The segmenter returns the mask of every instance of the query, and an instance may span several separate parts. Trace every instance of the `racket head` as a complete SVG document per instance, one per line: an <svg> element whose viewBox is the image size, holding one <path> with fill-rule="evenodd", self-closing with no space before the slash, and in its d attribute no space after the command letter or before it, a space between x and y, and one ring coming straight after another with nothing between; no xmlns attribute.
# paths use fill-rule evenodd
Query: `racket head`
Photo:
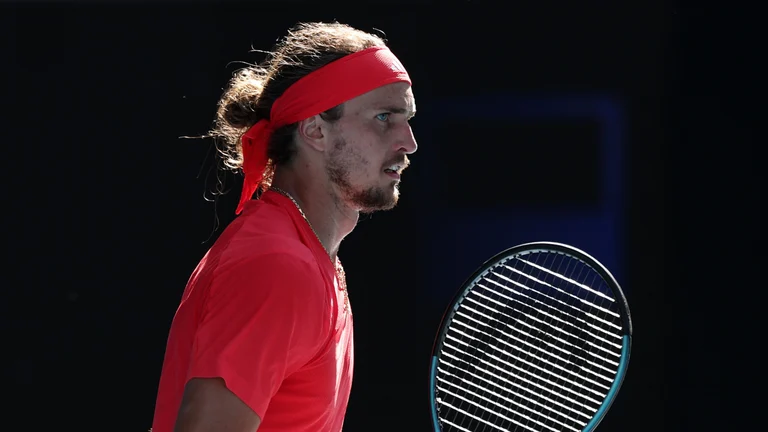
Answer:
<svg viewBox="0 0 768 432"><path fill-rule="evenodd" d="M616 363L616 370L609 387L602 401L592 414L591 418L575 429L573 424L561 428L543 427L527 425L512 425L513 429L496 429L519 431L544 431L575 430L583 432L594 431L615 399L626 375L632 341L632 321L628 303L621 287L609 270L596 259L587 253L570 245L554 242L541 241L521 244L502 251L488 259L470 276L465 280L461 288L457 291L443 315L432 350L430 370L430 404L434 430L438 432L455 432L465 430L472 430L454 426L446 426L445 419L441 417L441 393L437 385L446 336L451 329L456 316L469 296L476 291L477 283L493 270L506 263L524 256L534 256L538 254L549 254L580 263L600 278L601 291L609 291L613 300L613 309L619 314L616 322L620 327L616 334L620 337L620 357Z"/></svg>

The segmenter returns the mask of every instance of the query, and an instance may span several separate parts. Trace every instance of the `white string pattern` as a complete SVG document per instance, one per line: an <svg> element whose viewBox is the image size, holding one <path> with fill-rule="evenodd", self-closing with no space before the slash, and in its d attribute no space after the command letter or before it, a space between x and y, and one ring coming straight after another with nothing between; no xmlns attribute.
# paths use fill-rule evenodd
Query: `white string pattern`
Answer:
<svg viewBox="0 0 768 432"><path fill-rule="evenodd" d="M438 415L445 432L522 431L582 431L602 404L617 374L621 355L623 330L619 307L610 288L599 274L580 260L556 252L536 252L511 258L490 268L477 279L473 289L456 308L439 353L435 383Z"/></svg>

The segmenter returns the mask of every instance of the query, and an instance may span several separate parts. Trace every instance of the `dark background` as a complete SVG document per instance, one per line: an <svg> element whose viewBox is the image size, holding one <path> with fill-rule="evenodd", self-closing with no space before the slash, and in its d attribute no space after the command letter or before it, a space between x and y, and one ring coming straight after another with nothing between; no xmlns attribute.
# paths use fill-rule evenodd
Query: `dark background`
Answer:
<svg viewBox="0 0 768 432"><path fill-rule="evenodd" d="M335 19L369 31L382 30L412 76L419 114L412 123L420 147L404 177L401 204L395 211L365 217L341 247L355 313L356 371L345 431L429 431L428 370L431 345L444 308L464 278L486 258L504 248L529 240L569 241L610 264L627 293L636 327L628 377L599 431L673 431L734 430L739 420L728 413L734 398L723 374L734 336L725 336L729 320L737 315L729 300L751 281L745 271L733 271L728 262L745 262L761 234L750 226L761 214L746 205L765 195L754 166L760 163L752 129L762 108L757 104L756 31L749 18L756 12L734 6L656 2L435 2L222 2L60 1L0 3L3 55L3 166L7 248L2 306L6 345L7 421L19 421L24 430L63 429L133 431L149 428L168 328L190 271L233 215L240 179L227 177L231 191L214 204L203 197L213 189L211 141L178 138L203 134L210 127L218 97L239 61L256 62L263 58L249 49L266 49L295 22ZM589 110L596 102L608 105L609 120ZM528 107L541 105L546 113L531 118ZM607 126L617 134L605 141Z"/></svg>

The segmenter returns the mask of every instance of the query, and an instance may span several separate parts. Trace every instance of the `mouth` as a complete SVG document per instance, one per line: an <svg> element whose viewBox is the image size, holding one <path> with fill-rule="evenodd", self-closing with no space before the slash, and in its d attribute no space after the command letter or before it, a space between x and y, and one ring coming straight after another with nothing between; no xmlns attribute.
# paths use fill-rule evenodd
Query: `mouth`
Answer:
<svg viewBox="0 0 768 432"><path fill-rule="evenodd" d="M396 163L398 164L393 164L384 169L384 173L390 177L399 180L401 176L401 173L405 166L405 164Z"/></svg>
<svg viewBox="0 0 768 432"><path fill-rule="evenodd" d="M406 169L409 165L410 161L406 158L407 159L396 162L385 167L384 172L386 175L394 179L399 180L401 176L402 171Z"/></svg>
<svg viewBox="0 0 768 432"><path fill-rule="evenodd" d="M401 177L399 173L395 171L389 170L385 170L385 174L391 178L397 180L399 180Z"/></svg>

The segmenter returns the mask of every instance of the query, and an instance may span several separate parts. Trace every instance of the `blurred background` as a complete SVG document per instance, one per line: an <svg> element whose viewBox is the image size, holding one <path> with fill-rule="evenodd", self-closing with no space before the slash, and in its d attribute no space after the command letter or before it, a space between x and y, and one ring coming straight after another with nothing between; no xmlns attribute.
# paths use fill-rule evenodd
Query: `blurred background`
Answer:
<svg viewBox="0 0 768 432"><path fill-rule="evenodd" d="M599 432L732 430L736 420L725 415L729 392L724 379L727 317L735 314L716 293L748 281L746 272L730 272L711 256L727 246L743 257L760 234L748 225L757 215L745 206L766 197L754 167L759 161L751 146L758 111L754 94L758 73L750 64L757 30L747 25L750 11L655 1L596 2L384 1L61 1L0 3L3 55L3 145L8 249L2 307L6 348L4 373L11 403L3 406L8 418L18 416L26 430L60 429L138 431L149 429L168 329L191 270L234 215L241 178L226 176L228 193L211 202L215 182L212 141L179 137L204 135L212 124L218 98L236 68L264 59L251 48L266 50L297 21L338 21L384 35L411 75L419 113L411 123L420 147L403 178L401 204L394 210L365 217L341 247L355 315L356 371L345 431L430 431L428 396L429 356L442 313L465 278L491 255L522 242L545 240L569 243L588 252L609 267L626 291L636 327L627 379Z"/></svg>

